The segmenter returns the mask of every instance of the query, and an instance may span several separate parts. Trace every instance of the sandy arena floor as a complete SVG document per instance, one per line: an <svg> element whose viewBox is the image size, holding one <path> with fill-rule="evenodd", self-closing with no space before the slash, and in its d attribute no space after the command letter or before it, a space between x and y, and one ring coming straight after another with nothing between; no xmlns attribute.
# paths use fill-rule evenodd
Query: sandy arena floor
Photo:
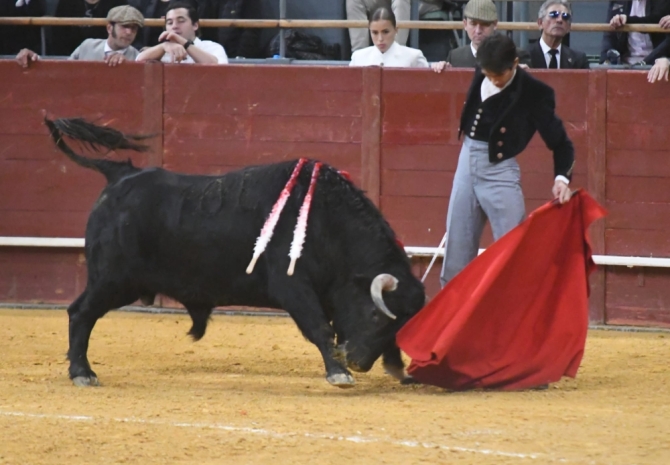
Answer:
<svg viewBox="0 0 670 465"><path fill-rule="evenodd" d="M65 311L0 310L0 464L55 464L122 463L151 464L363 464L368 463L411 464L548 464L670 464L670 333L590 332L587 351L578 379L567 379L545 391L507 393L487 392L450 393L429 386L400 386L377 366L369 373L356 375L357 387L346 391L331 387L324 380L321 358L288 318L215 316L203 341L193 344L185 334L191 324L187 316L112 313L99 322L92 335L89 357L104 386L97 388L75 388L67 378L67 316Z"/></svg>

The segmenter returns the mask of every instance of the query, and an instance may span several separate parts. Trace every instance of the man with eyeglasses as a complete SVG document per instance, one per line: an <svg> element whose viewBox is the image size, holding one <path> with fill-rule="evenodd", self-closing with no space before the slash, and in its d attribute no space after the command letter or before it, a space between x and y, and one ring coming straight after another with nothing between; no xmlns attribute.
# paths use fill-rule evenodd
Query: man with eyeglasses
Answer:
<svg viewBox="0 0 670 465"><path fill-rule="evenodd" d="M572 13L570 5L567 0L546 0L540 7L538 15L538 25L541 32L541 38L529 48L532 68L565 69L589 69L589 64L585 53L573 50L562 44L563 39L571 30Z"/></svg>

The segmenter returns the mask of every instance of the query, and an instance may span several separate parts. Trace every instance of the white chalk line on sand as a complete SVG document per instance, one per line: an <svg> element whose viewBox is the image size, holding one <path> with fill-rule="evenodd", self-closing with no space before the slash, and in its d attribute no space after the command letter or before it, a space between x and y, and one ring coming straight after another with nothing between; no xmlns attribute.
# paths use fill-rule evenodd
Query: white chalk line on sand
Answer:
<svg viewBox="0 0 670 465"><path fill-rule="evenodd" d="M455 446L449 446L435 443L412 440L399 440L388 438L355 435L349 436L333 434L307 432L303 433L292 432L284 433L260 428L244 427L215 423L191 422L184 422L138 418L134 417L124 418L109 418L84 415L42 414L7 411L0 411L0 416L88 422L103 421L110 421L122 423L140 424L189 428L211 429L237 433L242 433L280 439L306 437L304 438L344 441L363 444L370 443L385 443L397 446L416 448L438 449L453 452L461 452L495 456L528 459L548 458L536 453L514 453L482 448L474 448Z"/></svg>

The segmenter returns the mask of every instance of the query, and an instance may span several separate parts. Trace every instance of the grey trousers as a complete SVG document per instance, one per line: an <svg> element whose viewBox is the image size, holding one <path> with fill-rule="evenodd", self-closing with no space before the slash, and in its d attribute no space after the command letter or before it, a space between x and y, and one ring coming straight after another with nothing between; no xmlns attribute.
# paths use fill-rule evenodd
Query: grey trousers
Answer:
<svg viewBox="0 0 670 465"><path fill-rule="evenodd" d="M388 7L395 15L397 21L410 21L411 5L409 0L346 0L346 7L347 19L367 21L369 13L371 15L374 10L380 7ZM351 28L349 31L352 52L366 47L370 46L369 31L367 28ZM399 29L396 38L396 42L402 45L406 44L409 33L409 29Z"/></svg>
<svg viewBox="0 0 670 465"><path fill-rule="evenodd" d="M522 222L525 217L525 205L520 183L520 171L517 161L513 158L494 164L489 162L488 143L465 138L459 157L449 204L446 224L447 230L447 238L445 244L445 255L440 280L443 287L472 260L477 256L480 240L487 218L491 223L494 239L497 240Z"/></svg>

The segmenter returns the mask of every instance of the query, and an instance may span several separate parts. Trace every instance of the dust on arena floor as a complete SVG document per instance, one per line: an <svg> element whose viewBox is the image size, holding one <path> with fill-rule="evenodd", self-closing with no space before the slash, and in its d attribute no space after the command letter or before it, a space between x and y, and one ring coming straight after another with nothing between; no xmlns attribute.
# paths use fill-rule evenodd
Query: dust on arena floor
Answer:
<svg viewBox="0 0 670 465"><path fill-rule="evenodd" d="M527 463L624 464L670 464L670 334L590 331L584 360L577 380L566 379L544 391L451 393L429 386L401 386L376 367L368 374L357 374L357 387L344 391L330 386L324 381L319 353L301 336L289 318L215 316L204 339L194 344L185 334L191 323L186 315L111 313L99 322L93 333L89 355L103 386L98 388L75 388L66 377L67 315L63 310L0 310L0 463L67 464L89 463L200 464L402 463L497 464Z"/></svg>

